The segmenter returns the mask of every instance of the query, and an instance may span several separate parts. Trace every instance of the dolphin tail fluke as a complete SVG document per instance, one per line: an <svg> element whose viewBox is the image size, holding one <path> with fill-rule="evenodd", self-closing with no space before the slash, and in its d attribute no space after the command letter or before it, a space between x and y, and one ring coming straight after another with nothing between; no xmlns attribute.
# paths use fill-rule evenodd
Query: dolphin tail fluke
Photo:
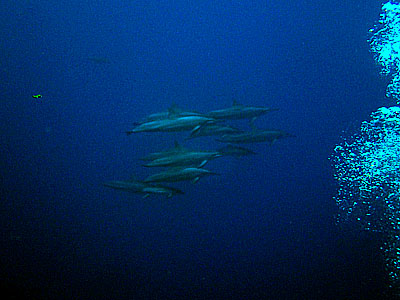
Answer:
<svg viewBox="0 0 400 300"><path fill-rule="evenodd" d="M125 132L127 136L131 136L129 135L133 134L133 131L127 131Z"/></svg>

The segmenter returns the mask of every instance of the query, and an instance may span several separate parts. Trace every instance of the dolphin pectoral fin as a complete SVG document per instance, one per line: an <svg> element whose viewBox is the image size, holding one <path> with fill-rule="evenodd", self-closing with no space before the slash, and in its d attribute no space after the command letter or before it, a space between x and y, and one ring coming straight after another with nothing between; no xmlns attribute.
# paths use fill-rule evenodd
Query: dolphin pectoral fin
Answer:
<svg viewBox="0 0 400 300"><path fill-rule="evenodd" d="M190 134L188 138L193 138L199 135L201 126L199 125L197 126L190 131Z"/></svg>
<svg viewBox="0 0 400 300"><path fill-rule="evenodd" d="M195 127L190 133L190 138L191 138L197 135L198 132L200 128L199 124L198 126Z"/></svg>
<svg viewBox="0 0 400 300"><path fill-rule="evenodd" d="M276 139L272 139L274 140L269 141L269 145L271 146L275 143Z"/></svg>
<svg viewBox="0 0 400 300"><path fill-rule="evenodd" d="M144 199L148 198L150 195L149 193L148 193L144 195L143 198Z"/></svg>
<svg viewBox="0 0 400 300"><path fill-rule="evenodd" d="M203 161L202 161L198 167L199 168L203 168L201 167L205 166L208 161L209 160L205 160Z"/></svg>
<svg viewBox="0 0 400 300"><path fill-rule="evenodd" d="M172 191L171 194L170 192L167 196L167 198L171 198L173 195Z"/></svg>
<svg viewBox="0 0 400 300"><path fill-rule="evenodd" d="M192 183L194 184L198 182L200 178L201 177L197 177L193 179Z"/></svg>
<svg viewBox="0 0 400 300"><path fill-rule="evenodd" d="M197 125L196 128L195 126L191 132L191 136L197 133L201 127L201 125Z"/></svg>

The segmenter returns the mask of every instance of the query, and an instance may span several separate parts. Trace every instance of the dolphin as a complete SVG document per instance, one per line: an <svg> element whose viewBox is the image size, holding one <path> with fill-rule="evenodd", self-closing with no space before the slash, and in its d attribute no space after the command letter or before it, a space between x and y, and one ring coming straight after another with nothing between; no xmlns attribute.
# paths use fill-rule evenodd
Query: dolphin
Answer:
<svg viewBox="0 0 400 300"><path fill-rule="evenodd" d="M140 159L144 161L151 161L162 158L177 154L188 152L189 150L183 147L176 141L174 147L161 152L157 152L151 153L141 158Z"/></svg>
<svg viewBox="0 0 400 300"><path fill-rule="evenodd" d="M293 137L295 136L283 131L275 130L252 130L254 131L235 134L224 135L216 140L220 142L233 143L249 143L268 142L272 144L278 139L288 137Z"/></svg>
<svg viewBox="0 0 400 300"><path fill-rule="evenodd" d="M165 119L172 118L188 116L201 116L202 114L192 111L185 111L177 106L176 104L172 104L170 108L166 111L161 112L152 114L146 117L145 122L149 122L152 121Z"/></svg>
<svg viewBox="0 0 400 300"><path fill-rule="evenodd" d="M185 152L175 153L167 156L156 159L144 165L146 167L170 167L191 166L202 167L210 160L222 156L219 152L213 151L187 151Z"/></svg>
<svg viewBox="0 0 400 300"><path fill-rule="evenodd" d="M253 155L257 153L253 151L252 150L234 145L228 144L228 145L224 147L217 150L222 156L234 156L239 157L249 155Z"/></svg>
<svg viewBox="0 0 400 300"><path fill-rule="evenodd" d="M144 132L169 132L190 130L197 131L203 124L215 122L216 120L208 117L200 116L183 116L185 117L180 117L169 119L164 119L151 121L143 123L131 130L126 132L129 135L133 133Z"/></svg>
<svg viewBox="0 0 400 300"><path fill-rule="evenodd" d="M192 167L187 167L185 168L172 168L166 171L155 174L148 177L143 181L146 183L170 182L176 182L180 181L191 180L195 183L202 177L208 175L220 175L218 174L204 169Z"/></svg>
<svg viewBox="0 0 400 300"><path fill-rule="evenodd" d="M198 129L199 130L193 130L190 135L191 136L186 139L188 139L205 136L210 136L237 133L242 131L238 129L227 125L221 125L209 123L210 124L206 124Z"/></svg>
<svg viewBox="0 0 400 300"><path fill-rule="evenodd" d="M279 110L271 108L263 107L259 107L247 106L240 104L236 101L234 101L232 107L224 109L217 110L211 111L205 114L205 116L216 119L226 119L230 120L245 119L251 119L252 123L256 117L263 115L269 112Z"/></svg>
<svg viewBox="0 0 400 300"><path fill-rule="evenodd" d="M128 181L113 181L107 182L102 185L113 188L114 189L121 190L134 193L143 194L145 199L151 194L160 194L165 195L169 198L176 194L184 194L181 190L169 187L158 185L153 185L139 181L133 180Z"/></svg>

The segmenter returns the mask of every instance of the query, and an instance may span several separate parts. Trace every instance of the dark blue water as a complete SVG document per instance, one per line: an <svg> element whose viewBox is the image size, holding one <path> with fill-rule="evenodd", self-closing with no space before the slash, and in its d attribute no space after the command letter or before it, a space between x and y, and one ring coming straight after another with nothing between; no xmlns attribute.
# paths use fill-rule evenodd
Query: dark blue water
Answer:
<svg viewBox="0 0 400 300"><path fill-rule="evenodd" d="M388 79L381 77L367 45L368 30L378 21L381 3L377 1L300 1L116 1L3 1L0 6L1 178L0 232L1 236L0 271L1 289L29 299L379 299L385 298L387 277L379 250L379 236L335 226L335 189L329 157L341 136L355 132L372 111L391 102L383 97ZM143 168L138 158L150 152L171 148L175 139L188 147L215 149L221 144L206 138L184 143L187 133L141 134L128 137L123 133L148 114L165 110L174 102L183 108L205 112L230 106L234 98L242 104L274 107L280 110L255 120L257 127L280 129L295 134L296 138L281 140L272 145L260 144L250 146L258 155L241 159L224 158L210 162L206 168L219 172L221 176L205 178L196 184L177 184L186 194L169 199L159 196L146 198L105 188L102 183L109 180L146 177L152 171ZM236 122L237 127L248 128L247 122ZM31 98L35 94L43 94L42 99Z"/></svg>

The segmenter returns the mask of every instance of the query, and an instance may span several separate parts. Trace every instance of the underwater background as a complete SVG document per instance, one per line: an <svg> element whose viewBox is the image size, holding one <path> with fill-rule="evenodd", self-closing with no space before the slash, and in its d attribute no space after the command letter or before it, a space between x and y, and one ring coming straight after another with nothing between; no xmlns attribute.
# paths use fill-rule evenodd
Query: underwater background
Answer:
<svg viewBox="0 0 400 300"><path fill-rule="evenodd" d="M31 299L376 299L389 298L384 261L380 254L380 235L335 223L337 208L333 199L336 189L330 157L341 136L354 133L373 110L390 103L384 98L388 79L380 76L368 44L368 31L378 20L382 3L378 1L309 1L305 2L257 1L25 1L3 1L0 5L0 39L1 128L0 285L2 290ZM222 145L210 138L186 141L187 133L146 133L126 137L125 131L150 114L166 110L174 103L185 109L205 112L232 106L233 99L245 105L266 106L280 109L254 121L257 127L284 130L297 136L269 145L265 143L250 145L257 155L237 159L228 157L210 162L206 167L222 175L177 185L186 193L170 198L155 196L144 199L140 196L108 189L101 184L110 180L146 176L151 172L137 159L149 153L172 147L175 140L192 148L215 149ZM248 128L248 121L238 121L238 127Z"/></svg>

